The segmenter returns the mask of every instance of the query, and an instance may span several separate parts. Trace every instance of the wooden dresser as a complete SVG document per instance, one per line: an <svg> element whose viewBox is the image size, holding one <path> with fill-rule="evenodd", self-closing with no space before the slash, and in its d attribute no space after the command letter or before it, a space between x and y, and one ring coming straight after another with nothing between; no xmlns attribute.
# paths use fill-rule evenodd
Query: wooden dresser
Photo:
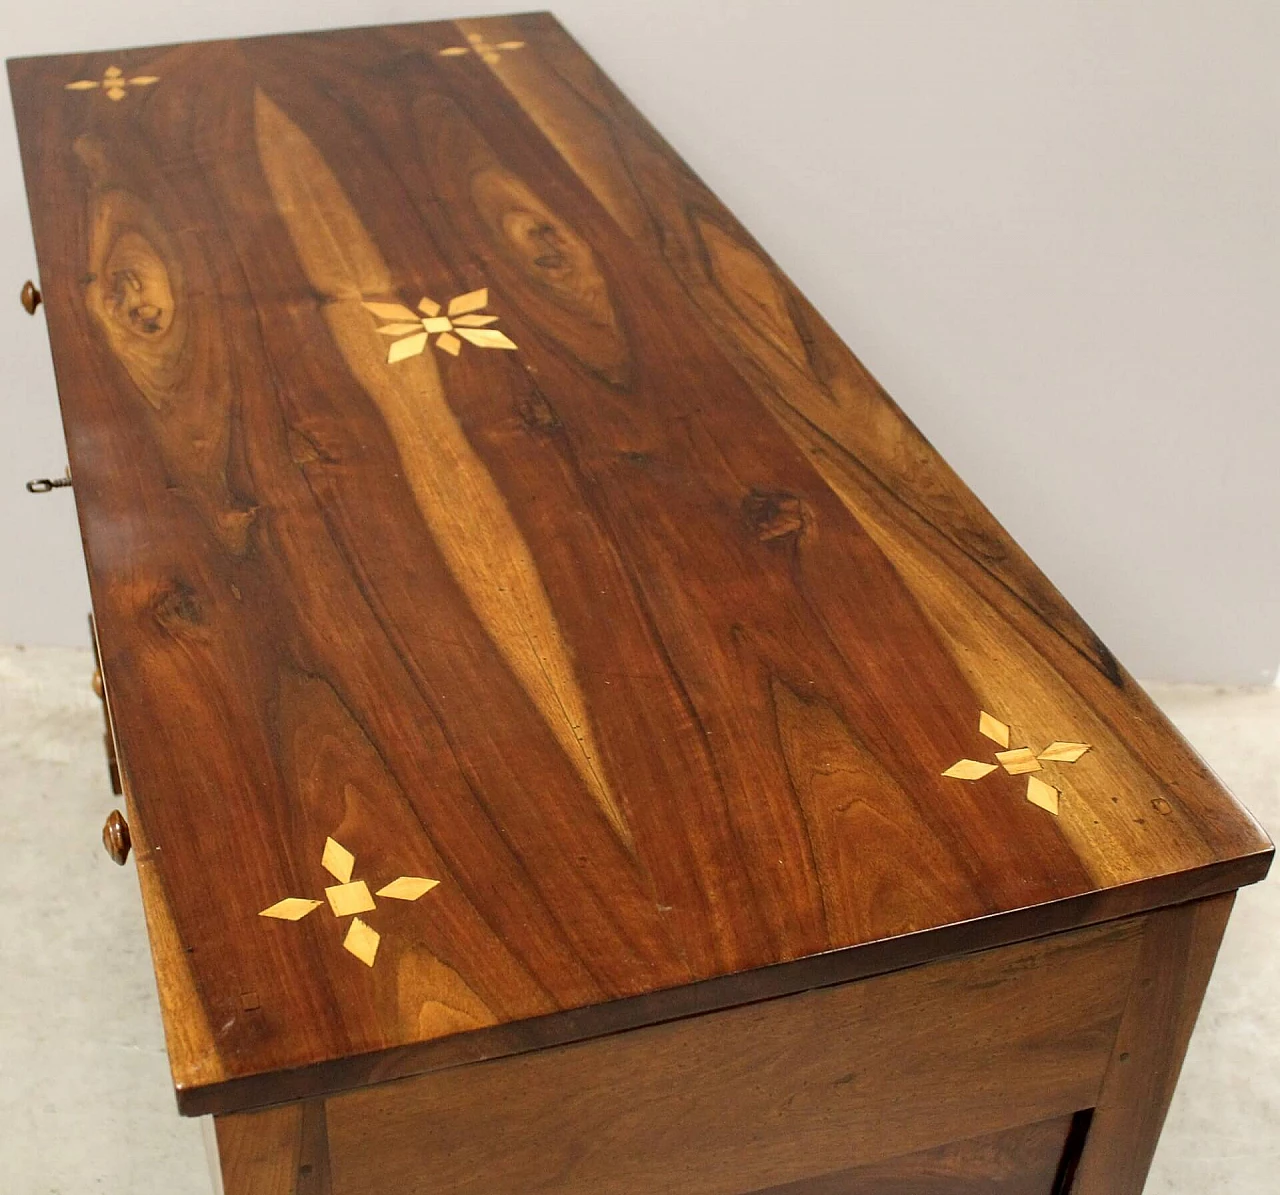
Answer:
<svg viewBox="0 0 1280 1195"><path fill-rule="evenodd" d="M125 809L105 832L112 854L136 858L180 1112L211 1117L212 1159L225 1195L979 1195L1138 1195L1237 887L1263 878L1273 853L1266 837L751 237L548 14L26 59L10 63L42 288L58 383Z"/></svg>

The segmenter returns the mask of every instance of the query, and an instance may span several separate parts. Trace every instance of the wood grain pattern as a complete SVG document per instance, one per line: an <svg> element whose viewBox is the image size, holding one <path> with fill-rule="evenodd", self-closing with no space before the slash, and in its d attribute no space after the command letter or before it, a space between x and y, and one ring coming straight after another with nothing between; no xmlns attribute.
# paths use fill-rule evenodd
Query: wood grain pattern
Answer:
<svg viewBox="0 0 1280 1195"><path fill-rule="evenodd" d="M1055 1182L1073 1121L1069 1116L939 1146L927 1150L759 1191L758 1195L929 1195L1059 1195ZM342 1188L333 1189L323 1101L311 1101L300 1114L295 1107L228 1116L208 1119L211 1179L216 1195L397 1195L394 1191L370 1185L369 1177L356 1171ZM226 1144L225 1164L218 1152L218 1141Z"/></svg>
<svg viewBox="0 0 1280 1195"><path fill-rule="evenodd" d="M1142 940L1145 919L1139 918L814 992L332 1097L326 1101L334 1186L339 1195L633 1195L648 1191L679 1191L684 1195L729 1195L879 1163L954 1141L1066 1115L1092 1105L1099 1092Z"/></svg>
<svg viewBox="0 0 1280 1195"><path fill-rule="evenodd" d="M1069 1116L939 1146L926 1150L760 1191L756 1195L1047 1195L1060 1195L1054 1185L1073 1121ZM356 1171L341 1188L333 1189L322 1101L312 1101L300 1115L295 1109L275 1109L265 1113L245 1113L219 1118L210 1156L212 1181L216 1195L395 1195L395 1191L371 1185L369 1177ZM217 1141L226 1143L227 1186L224 1182ZM293 1161L293 1174L281 1164L281 1159ZM638 1188L632 1188L627 1195L638 1195Z"/></svg>
<svg viewBox="0 0 1280 1195"><path fill-rule="evenodd" d="M235 1116L216 1118L215 1125L218 1173L222 1188L220 1195L333 1195L324 1101L298 1103Z"/></svg>
<svg viewBox="0 0 1280 1195"><path fill-rule="evenodd" d="M933 450L759 246L550 17L537 15L483 23L491 37L516 29L537 38L537 54L502 59L489 67L624 229L663 257L704 319L730 342L737 370L894 564L977 689L1030 737L1049 741L1055 718L1073 721L1087 741L1107 743L1106 783L1131 795L1133 812L1110 810L1084 792L1065 828L1104 883L1121 883L1141 873L1179 838L1181 852L1194 852L1183 818L1217 834L1225 828L1196 800L1179 807L1179 825L1147 831L1142 789L1161 796L1189 794L1214 779L1095 636ZM1237 844L1245 850L1257 831L1241 823Z"/></svg>
<svg viewBox="0 0 1280 1195"><path fill-rule="evenodd" d="M756 1195L1060 1195L1053 1186L1072 1121L1070 1116L946 1145L905 1157L762 1191Z"/></svg>
<svg viewBox="0 0 1280 1195"><path fill-rule="evenodd" d="M391 293L391 275L339 183L307 137L259 90L254 95L254 128L264 173L308 280L322 299L324 316L348 370L376 403L393 440L421 514L474 611L585 780L615 830L627 841L631 838L617 800L600 771L590 716L573 672L571 658L534 561L502 495L471 446L445 398L441 378L428 355L389 372L381 356L382 346L371 337L362 299Z"/></svg>
<svg viewBox="0 0 1280 1195"><path fill-rule="evenodd" d="M1270 843L765 254L550 17L537 15L14 61L10 67L48 319L115 730L122 754L179 1101L187 1113L235 1110L665 1020L1222 892L1266 873ZM361 966L317 913L294 923L257 915L286 895L314 896L310 879L330 835L379 875L439 878L427 901L387 901L363 916L380 936L375 967ZM425 351L393 362L369 302L413 306L481 291L516 350ZM942 775L957 759L990 759L979 711L1012 728L1012 745L1090 744L1077 763L1044 763L1061 793L1057 817L1028 801L1026 779L1001 769L972 784ZM115 103L65 86L114 67L140 84Z"/></svg>

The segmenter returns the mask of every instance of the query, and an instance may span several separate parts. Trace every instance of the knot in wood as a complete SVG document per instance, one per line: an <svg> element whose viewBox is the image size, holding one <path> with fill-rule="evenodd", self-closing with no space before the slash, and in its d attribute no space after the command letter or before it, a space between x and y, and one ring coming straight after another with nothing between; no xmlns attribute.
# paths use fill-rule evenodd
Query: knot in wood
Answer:
<svg viewBox="0 0 1280 1195"><path fill-rule="evenodd" d="M172 630L202 625L205 619L195 589L182 580L176 580L158 594L154 604L155 618L160 625Z"/></svg>
<svg viewBox="0 0 1280 1195"><path fill-rule="evenodd" d="M742 508L749 527L758 540L766 542L792 535L798 535L804 531L809 518L806 506L796 495L783 491L768 491L753 489L743 501Z"/></svg>
<svg viewBox="0 0 1280 1195"><path fill-rule="evenodd" d="M560 420L554 409L541 393L535 390L520 402L518 408L521 419L528 427L540 431L550 431L561 427Z"/></svg>

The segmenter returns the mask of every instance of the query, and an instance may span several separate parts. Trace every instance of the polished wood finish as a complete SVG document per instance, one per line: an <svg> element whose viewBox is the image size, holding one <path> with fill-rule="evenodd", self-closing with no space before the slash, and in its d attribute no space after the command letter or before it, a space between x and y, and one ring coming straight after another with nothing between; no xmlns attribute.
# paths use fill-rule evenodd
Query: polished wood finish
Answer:
<svg viewBox="0 0 1280 1195"><path fill-rule="evenodd" d="M29 315L34 315L37 308L42 300L41 294L32 281L28 280L23 285L20 292L20 302Z"/></svg>
<svg viewBox="0 0 1280 1195"><path fill-rule="evenodd" d="M1054 1188L1073 1120L1068 1117L945 1145L919 1153L755 1193L759 1195L1065 1195Z"/></svg>
<svg viewBox="0 0 1280 1195"><path fill-rule="evenodd" d="M1070 1194L1075 1195L1141 1195L1235 895L1228 894L1206 901L1164 910L1148 916L1140 958L1102 1091Z"/></svg>
<svg viewBox="0 0 1280 1195"><path fill-rule="evenodd" d="M113 810L108 816L103 826L102 835L103 846L111 860L122 867L127 862L132 844L130 829L125 819L118 810Z"/></svg>
<svg viewBox="0 0 1280 1195"><path fill-rule="evenodd" d="M1097 640L729 213L549 16L537 15L14 61L9 67L110 705L128 794L175 1081L184 1112L238 1111L800 991L1226 891L1266 873L1271 845ZM376 905L359 916L376 941L325 906L327 838L349 849ZM959 760L996 761L982 714L1013 731L1007 747L1055 796L1002 766L973 781L942 774ZM402 876L440 880L422 900L381 899L375 889ZM293 922L259 914L290 897L315 910Z"/></svg>

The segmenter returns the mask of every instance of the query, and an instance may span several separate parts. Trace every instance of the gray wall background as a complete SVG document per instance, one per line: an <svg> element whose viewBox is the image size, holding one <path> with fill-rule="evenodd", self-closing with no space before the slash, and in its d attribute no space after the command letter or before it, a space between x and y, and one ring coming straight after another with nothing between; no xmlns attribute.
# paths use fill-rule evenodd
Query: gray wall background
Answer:
<svg viewBox="0 0 1280 1195"><path fill-rule="evenodd" d="M780 261L954 466L1133 671L1154 679L1270 684L1280 663L1280 415L1274 359L1280 316L1280 7L1271 0L966 0L557 0L556 13ZM70 495L26 496L25 479L60 472L65 463L42 316L30 321L15 298L34 263L12 122L0 116L0 343L6 374L0 423L0 643L83 643L87 597ZM7 56L499 12L503 6L455 0L235 0L139 5L112 0L9 0L0 19L0 50Z"/></svg>

